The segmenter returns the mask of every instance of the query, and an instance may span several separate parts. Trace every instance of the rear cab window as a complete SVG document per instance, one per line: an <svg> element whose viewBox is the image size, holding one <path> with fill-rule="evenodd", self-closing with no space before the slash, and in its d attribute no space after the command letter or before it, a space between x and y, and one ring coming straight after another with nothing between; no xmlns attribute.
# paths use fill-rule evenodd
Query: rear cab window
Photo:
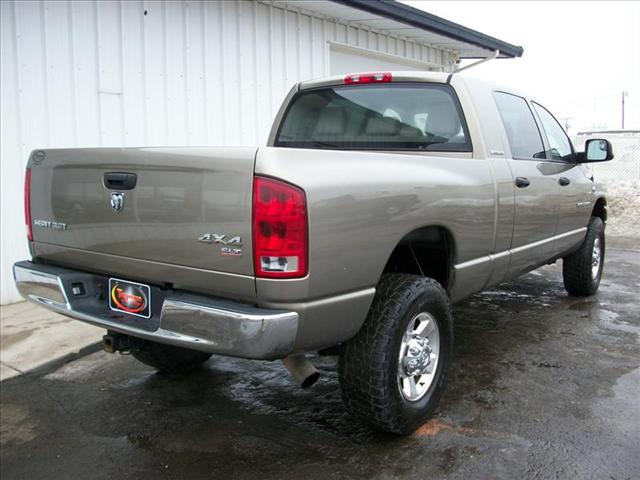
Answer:
<svg viewBox="0 0 640 480"><path fill-rule="evenodd" d="M298 92L293 98L284 115L274 142L274 146L298 148L374 150L414 150L471 152L471 143L460 105L451 87L439 84L397 83L386 83L374 85L351 85L324 87Z"/></svg>

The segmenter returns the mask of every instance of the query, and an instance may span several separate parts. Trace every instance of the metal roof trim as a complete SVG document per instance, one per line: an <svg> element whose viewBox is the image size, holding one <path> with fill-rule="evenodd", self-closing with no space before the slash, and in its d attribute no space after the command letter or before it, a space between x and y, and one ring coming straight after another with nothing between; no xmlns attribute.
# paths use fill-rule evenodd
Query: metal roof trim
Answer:
<svg viewBox="0 0 640 480"><path fill-rule="evenodd" d="M491 51L499 50L501 57L517 58L523 55L524 49L520 46L516 46L485 34L413 7L391 0L331 0L332 2L380 16L424 30L432 32L455 40L464 42ZM464 56L460 58L478 58Z"/></svg>

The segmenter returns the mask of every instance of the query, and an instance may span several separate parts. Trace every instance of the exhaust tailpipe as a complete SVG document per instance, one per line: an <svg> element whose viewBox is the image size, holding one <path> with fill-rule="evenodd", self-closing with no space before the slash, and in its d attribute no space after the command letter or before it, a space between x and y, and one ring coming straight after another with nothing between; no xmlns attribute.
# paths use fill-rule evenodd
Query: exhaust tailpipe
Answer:
<svg viewBox="0 0 640 480"><path fill-rule="evenodd" d="M295 380L302 388L307 388L316 383L320 375L319 373L312 363L308 360L304 354L295 354L282 359L284 365Z"/></svg>

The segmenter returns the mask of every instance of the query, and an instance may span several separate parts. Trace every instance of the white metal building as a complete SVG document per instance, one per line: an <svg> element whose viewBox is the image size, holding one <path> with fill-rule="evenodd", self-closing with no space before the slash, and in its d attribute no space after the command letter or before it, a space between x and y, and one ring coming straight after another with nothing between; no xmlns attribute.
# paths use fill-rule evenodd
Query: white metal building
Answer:
<svg viewBox="0 0 640 480"><path fill-rule="evenodd" d="M14 262L28 257L23 215L23 174L28 155L34 148L157 145L248 145L265 143L270 125L283 97L296 81L330 74L369 70L418 69L453 71L459 59L485 57L498 48L502 57L520 56L523 49L391 0L154 1L132 0L89 0L83 1L1 0L1 304L19 300L10 269Z"/></svg>

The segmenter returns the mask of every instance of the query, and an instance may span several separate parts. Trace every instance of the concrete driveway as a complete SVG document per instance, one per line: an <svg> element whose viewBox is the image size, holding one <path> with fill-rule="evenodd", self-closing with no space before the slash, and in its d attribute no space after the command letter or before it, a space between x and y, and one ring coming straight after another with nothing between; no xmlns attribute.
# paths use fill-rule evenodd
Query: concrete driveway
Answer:
<svg viewBox="0 0 640 480"><path fill-rule="evenodd" d="M0 307L0 381L32 370L55 359L81 354L88 351L97 350L96 344L104 334L104 330L60 315L29 302L22 302Z"/></svg>
<svg viewBox="0 0 640 480"><path fill-rule="evenodd" d="M638 478L640 467L640 301L640 253L625 248L609 249L603 284L596 298L571 298L563 291L560 266L547 267L455 306L455 362L448 387L435 418L408 439L373 433L353 420L342 408L333 357L316 358L323 376L316 386L304 391L294 387L280 363L213 358L204 368L184 378L159 376L130 357L95 353L63 365L52 366L1 383L1 476L6 479L83 478L100 479L183 478L310 479L345 478L546 478Z"/></svg>

